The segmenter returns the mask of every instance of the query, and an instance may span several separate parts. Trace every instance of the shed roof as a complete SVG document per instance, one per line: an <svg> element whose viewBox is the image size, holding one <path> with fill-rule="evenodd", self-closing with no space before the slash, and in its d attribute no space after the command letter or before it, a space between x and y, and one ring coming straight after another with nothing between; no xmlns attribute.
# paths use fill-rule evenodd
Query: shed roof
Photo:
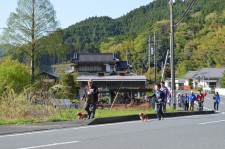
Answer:
<svg viewBox="0 0 225 149"><path fill-rule="evenodd" d="M146 81L146 77L144 76L78 76L77 79L77 81L81 81L79 82L91 80L94 81L103 81L101 82L106 81L104 82L113 81L132 81L130 82L135 81L133 82L142 81L140 82L144 81L144 82Z"/></svg>
<svg viewBox="0 0 225 149"><path fill-rule="evenodd" d="M42 72L37 75L47 75L52 77L56 79L57 78L59 78L59 75L56 74L51 72L45 71Z"/></svg>

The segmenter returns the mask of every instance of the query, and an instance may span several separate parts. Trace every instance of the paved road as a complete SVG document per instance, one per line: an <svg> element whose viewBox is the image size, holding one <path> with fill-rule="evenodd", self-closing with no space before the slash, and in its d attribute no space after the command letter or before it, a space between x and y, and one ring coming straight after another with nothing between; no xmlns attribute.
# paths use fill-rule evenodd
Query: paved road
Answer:
<svg viewBox="0 0 225 149"><path fill-rule="evenodd" d="M205 104L204 105L206 109L212 109L213 111L214 107L213 94L210 94L206 96L205 100ZM219 105L219 111L221 112L225 112L225 96L221 96L221 101Z"/></svg>
<svg viewBox="0 0 225 149"><path fill-rule="evenodd" d="M225 148L225 105L221 104L220 110L221 112L217 114L200 116L193 116L174 118L167 118L162 121L151 119L149 121L145 122L136 121L123 123L103 125L92 126L63 129L18 134L6 135L0 136L0 149L90 149L150 149L148 148L157 149L221 149ZM213 101L210 100L212 95L208 95L205 104L206 108L212 108ZM223 98L221 102L225 103L225 98Z"/></svg>
<svg viewBox="0 0 225 149"><path fill-rule="evenodd" d="M103 125L92 126L57 130L36 132L0 136L0 148L3 149L70 149L124 149L150 149L148 148L157 149L221 149L225 148L225 114L221 113L219 114L199 116L194 116L175 118L168 118L162 121L154 120L150 120L146 122L142 122L138 121L123 123Z"/></svg>

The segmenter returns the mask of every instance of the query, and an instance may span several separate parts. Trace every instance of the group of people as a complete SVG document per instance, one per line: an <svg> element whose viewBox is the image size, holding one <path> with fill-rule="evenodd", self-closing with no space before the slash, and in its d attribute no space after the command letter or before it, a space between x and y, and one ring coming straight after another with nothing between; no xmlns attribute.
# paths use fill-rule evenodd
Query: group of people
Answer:
<svg viewBox="0 0 225 149"><path fill-rule="evenodd" d="M198 111L203 111L203 107L204 99L207 94L208 93L202 93L202 92L200 89L196 96L195 94L192 90L190 93L191 94L183 93L185 94L181 93L183 94L178 93L177 98L179 108L183 108L186 111L194 111L194 103L197 102L198 104ZM216 92L213 97L214 103L214 110L217 111L218 111L220 101L220 97L218 92Z"/></svg>
<svg viewBox="0 0 225 149"><path fill-rule="evenodd" d="M203 111L203 105L204 99L207 94L208 93L202 93L200 90L196 96L192 90L191 90L190 94L184 93L186 94L181 93L183 94L178 93L177 98L179 108L183 108L186 111L194 111L194 104L196 100L198 103L198 111Z"/></svg>
<svg viewBox="0 0 225 149"><path fill-rule="evenodd" d="M163 81L159 84L156 84L154 88L154 93L150 96L149 97L150 99L155 98L154 102L155 100L156 105L155 109L157 113L157 116L159 120L163 120L165 116L164 114L166 111L166 107L167 103L170 103L171 99L170 101L171 94L167 87L165 87L165 83ZM178 106L186 111L194 111L194 105L196 101L198 104L197 110L199 111L203 111L203 105L205 96L207 96L207 93L202 93L202 91L200 89L196 95L195 94L191 89L191 91L188 95L187 93L181 94L179 93L177 97L178 101ZM219 110L220 97L218 92L216 92L213 97L214 103L214 110L217 111Z"/></svg>
<svg viewBox="0 0 225 149"><path fill-rule="evenodd" d="M170 103L171 99L170 101L171 94L167 87L166 87L164 82L163 81L160 83L155 85L154 89L154 93L150 96L149 97L150 99L154 98L155 100L155 105L156 103L155 109L157 113L157 116L159 120L163 120L165 116L164 114L166 111L166 107L167 103ZM198 104L198 110L202 112L203 108L204 99L207 94L208 93L202 93L200 89L196 96L192 90L189 94L186 93L182 94L178 94L177 98L178 102L178 106L181 108L184 108L185 111L194 111L194 103L197 102ZM94 118L96 109L96 105L98 100L98 96L99 92L97 87L95 86L91 80L89 80L84 92L83 99L85 99L85 109L87 113L89 119ZM213 97L214 103L214 110L217 111L219 110L220 97L218 92L216 92Z"/></svg>

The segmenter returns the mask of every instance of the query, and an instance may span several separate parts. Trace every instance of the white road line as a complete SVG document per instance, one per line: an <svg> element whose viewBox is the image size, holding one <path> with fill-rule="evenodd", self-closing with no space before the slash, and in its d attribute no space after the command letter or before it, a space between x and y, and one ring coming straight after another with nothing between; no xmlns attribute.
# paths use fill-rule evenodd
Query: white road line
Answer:
<svg viewBox="0 0 225 149"><path fill-rule="evenodd" d="M213 110L205 107L202 107L207 110L211 111ZM198 108L199 107L198 103L195 103L195 107Z"/></svg>
<svg viewBox="0 0 225 149"><path fill-rule="evenodd" d="M217 121L214 121L202 123L197 123L201 125L210 124L216 123L225 122L225 120L221 120Z"/></svg>
<svg viewBox="0 0 225 149"><path fill-rule="evenodd" d="M23 133L17 133L13 134L5 135L0 136L0 138L11 137L23 136L37 134L49 133L53 132L57 132L71 130L76 130L80 129L93 128L107 126L119 125L124 124L128 124L140 122L141 121L131 121L129 122L123 122L119 123L107 124L98 125L90 126L91 125L87 126L76 127L68 128L57 129L51 130L38 131Z"/></svg>
<svg viewBox="0 0 225 149"><path fill-rule="evenodd" d="M213 110L205 107L204 108L203 106L204 109L212 111Z"/></svg>
<svg viewBox="0 0 225 149"><path fill-rule="evenodd" d="M74 130L85 129L90 128L94 128L107 126L111 126L118 125L127 124L140 123L141 121L139 120L137 121L123 122L119 123L105 124L99 125L89 126L91 125L87 126L75 127L70 128L66 128L51 130L38 131L23 133L19 133L4 135L0 136L0 138L14 137L21 136L31 135L38 134L48 133L55 132L65 131ZM190 117L198 117L203 116L203 115L191 115L189 116L174 117L166 118L166 120L180 119ZM154 120L157 120L155 119L151 119L147 121L150 122ZM205 116L209 115L210 114L205 114L207 115L204 115Z"/></svg>
<svg viewBox="0 0 225 149"><path fill-rule="evenodd" d="M211 101L213 99L206 97L205 98Z"/></svg>
<svg viewBox="0 0 225 149"><path fill-rule="evenodd" d="M20 149L34 149L47 147L56 146L70 144L77 143L80 141L72 141L70 142L63 142L59 143L49 144L44 145L34 146L22 148L17 148Z"/></svg>

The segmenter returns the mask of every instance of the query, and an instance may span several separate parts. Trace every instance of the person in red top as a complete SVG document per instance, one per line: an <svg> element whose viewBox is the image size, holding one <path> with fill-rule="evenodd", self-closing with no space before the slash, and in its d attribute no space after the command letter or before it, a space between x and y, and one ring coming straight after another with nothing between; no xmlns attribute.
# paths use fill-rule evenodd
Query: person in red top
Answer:
<svg viewBox="0 0 225 149"><path fill-rule="evenodd" d="M201 110L202 112L203 108L203 105L204 99L207 94L208 93L202 93L200 89L199 92L197 95L197 99L199 106L198 110L199 108L199 112Z"/></svg>

